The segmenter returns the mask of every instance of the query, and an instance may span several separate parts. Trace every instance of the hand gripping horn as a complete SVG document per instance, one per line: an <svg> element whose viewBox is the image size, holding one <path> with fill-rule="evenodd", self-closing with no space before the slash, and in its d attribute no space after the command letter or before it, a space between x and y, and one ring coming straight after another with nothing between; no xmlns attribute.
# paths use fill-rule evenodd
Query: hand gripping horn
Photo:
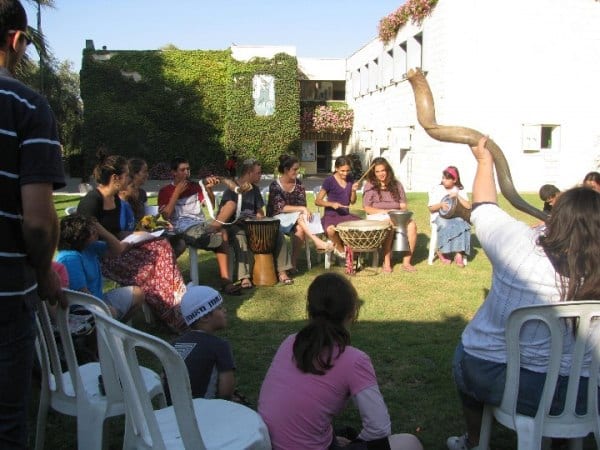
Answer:
<svg viewBox="0 0 600 450"><path fill-rule="evenodd" d="M420 69L410 69L407 76L414 93L418 122L432 138L442 142L448 142L466 144L472 147L476 146L483 134L473 129L464 127L437 125L436 120L434 103L432 93L423 73ZM526 202L516 191L506 159L500 147L492 140L488 139L486 143L486 147L492 155L501 192L513 207L541 220L547 220L547 214Z"/></svg>

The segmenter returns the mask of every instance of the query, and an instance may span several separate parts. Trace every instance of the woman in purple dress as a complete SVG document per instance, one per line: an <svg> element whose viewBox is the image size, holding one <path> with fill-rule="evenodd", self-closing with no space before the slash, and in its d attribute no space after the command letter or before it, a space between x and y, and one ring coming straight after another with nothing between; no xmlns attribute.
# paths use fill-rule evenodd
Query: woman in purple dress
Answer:
<svg viewBox="0 0 600 450"><path fill-rule="evenodd" d="M324 217L322 219L323 228L328 236L334 243L334 253L338 256L344 258L345 254L344 245L336 230L336 225L345 222L355 220L361 220L361 218L350 213L350 205L355 204L357 197L356 193L360 183L354 183L351 176L352 164L350 159L346 156L339 156L335 162L335 169L334 174L326 178L323 183L320 191L315 200L315 205L325 207Z"/></svg>

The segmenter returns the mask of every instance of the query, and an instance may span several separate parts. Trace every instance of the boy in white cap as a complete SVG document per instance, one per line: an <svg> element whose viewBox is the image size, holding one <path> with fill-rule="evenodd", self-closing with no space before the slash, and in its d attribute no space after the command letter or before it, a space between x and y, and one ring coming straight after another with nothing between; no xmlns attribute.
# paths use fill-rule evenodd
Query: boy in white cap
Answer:
<svg viewBox="0 0 600 450"><path fill-rule="evenodd" d="M230 344L225 340L213 334L217 331L223 329L227 326L227 316L221 295L212 287L191 285L183 296L180 306L183 317L190 330L176 340L173 344L175 348L185 361L189 374L193 398L212 398L231 399L234 393L235 381L234 373L235 367Z"/></svg>

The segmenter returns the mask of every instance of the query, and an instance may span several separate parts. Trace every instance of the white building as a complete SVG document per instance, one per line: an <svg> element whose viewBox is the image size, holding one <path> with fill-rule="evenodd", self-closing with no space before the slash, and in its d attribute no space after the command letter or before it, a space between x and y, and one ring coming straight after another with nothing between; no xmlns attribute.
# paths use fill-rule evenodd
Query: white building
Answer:
<svg viewBox="0 0 600 450"><path fill-rule="evenodd" d="M442 169L451 164L459 167L463 183L470 189L475 166L467 146L437 142L428 136L417 123L412 90L404 75L410 67L423 67L432 90L439 124L466 126L490 135L503 150L509 163L516 188L520 191L537 191L542 184L551 183L563 189L579 183L587 171L596 170L600 163L600 2L595 0L440 0L431 15L419 26L408 24L401 28L394 40L384 45L379 39L374 39L346 60L346 101L355 114L354 127L345 152L364 151L364 163L379 155L388 158L406 189L425 192L440 180Z"/></svg>

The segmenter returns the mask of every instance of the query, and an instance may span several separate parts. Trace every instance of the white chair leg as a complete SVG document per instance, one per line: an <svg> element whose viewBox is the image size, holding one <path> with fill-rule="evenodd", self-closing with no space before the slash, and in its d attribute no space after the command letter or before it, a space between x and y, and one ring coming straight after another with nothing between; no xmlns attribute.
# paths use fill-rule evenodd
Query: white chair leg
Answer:
<svg viewBox="0 0 600 450"><path fill-rule="evenodd" d="M199 284L198 261L197 249L193 247L188 246L189 257L190 265L190 276L191 282L195 285Z"/></svg>
<svg viewBox="0 0 600 450"><path fill-rule="evenodd" d="M86 412L84 413L79 412L77 418L77 445L78 450L102 450L103 447L104 413L99 411L94 411L93 408L87 408L82 410Z"/></svg>
<svg viewBox="0 0 600 450"><path fill-rule="evenodd" d="M477 449L482 450L487 450L489 447L489 443L491 436L491 430L493 422L493 408L485 404L482 417L482 422L480 430L480 437L479 444Z"/></svg>
<svg viewBox="0 0 600 450"><path fill-rule="evenodd" d="M47 384L49 380L42 380L42 383L45 383L45 386L42 386L40 390L40 394L38 412L36 429L35 450L43 450L45 442L45 437L46 423L49 405L49 389Z"/></svg>
<svg viewBox="0 0 600 450"><path fill-rule="evenodd" d="M332 253L330 252L326 252L324 258L324 265L325 269L330 269L331 265L331 259Z"/></svg>
<svg viewBox="0 0 600 450"><path fill-rule="evenodd" d="M428 264L432 266L436 255L437 245L437 227L435 223L431 223L431 235L429 245Z"/></svg>
<svg viewBox="0 0 600 450"><path fill-rule="evenodd" d="M308 239L306 239L305 242L305 249L306 259L307 269L310 270L311 270L312 265L311 260L311 254L310 245L308 241Z"/></svg>

